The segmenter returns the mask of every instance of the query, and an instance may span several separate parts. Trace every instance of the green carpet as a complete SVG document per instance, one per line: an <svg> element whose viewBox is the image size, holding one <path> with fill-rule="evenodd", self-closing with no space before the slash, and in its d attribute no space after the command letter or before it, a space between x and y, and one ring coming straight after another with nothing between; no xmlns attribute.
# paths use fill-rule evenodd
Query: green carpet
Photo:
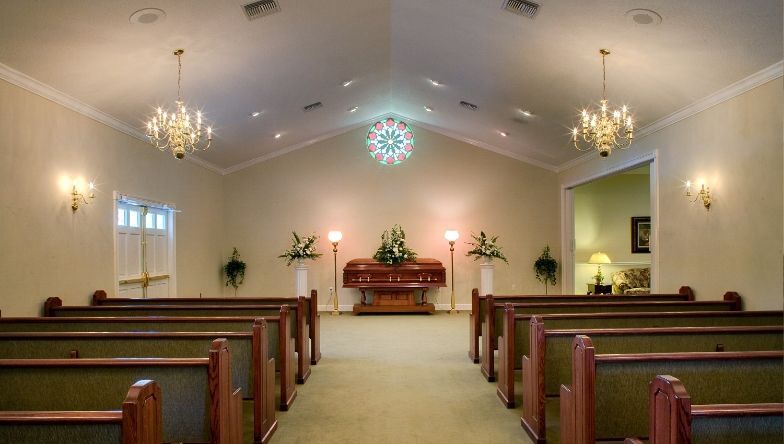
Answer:
<svg viewBox="0 0 784 444"><path fill-rule="evenodd" d="M467 356L469 329L467 312L451 316L445 313L430 315L342 315L337 318L324 312L321 316L322 358L306 384L297 386L299 394L290 412L278 412L279 428L272 439L273 443L462 443L530 443L520 424L521 409L506 409L495 395L496 385L484 381L477 364L471 363Z"/></svg>

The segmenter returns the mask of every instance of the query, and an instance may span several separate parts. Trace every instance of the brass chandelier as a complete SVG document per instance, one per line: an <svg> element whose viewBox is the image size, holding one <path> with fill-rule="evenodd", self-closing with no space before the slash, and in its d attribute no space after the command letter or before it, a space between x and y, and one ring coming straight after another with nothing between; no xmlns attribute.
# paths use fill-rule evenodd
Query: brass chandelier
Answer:
<svg viewBox="0 0 784 444"><path fill-rule="evenodd" d="M603 91L600 103L601 107L599 111L583 109L580 118L581 131L575 126L572 131L572 140L576 149L580 151L587 151L593 149L597 149L601 157L606 157L610 155L613 149L625 149L630 146L634 138L634 132L633 119L626 105L610 112L608 102L606 98L606 76L605 57L610 54L610 50L600 49L600 53L602 57L603 75Z"/></svg>
<svg viewBox="0 0 784 444"><path fill-rule="evenodd" d="M206 126L206 144L202 137L202 112L197 110L194 119L191 114L186 108L180 94L182 64L181 59L184 49L177 49L173 53L178 58L178 90L175 110L170 113L158 107L157 112L147 123L147 135L151 143L161 151L171 150L172 154L178 159L183 159L187 153L191 153L198 150L206 150L210 146L212 139L212 130L210 126Z"/></svg>

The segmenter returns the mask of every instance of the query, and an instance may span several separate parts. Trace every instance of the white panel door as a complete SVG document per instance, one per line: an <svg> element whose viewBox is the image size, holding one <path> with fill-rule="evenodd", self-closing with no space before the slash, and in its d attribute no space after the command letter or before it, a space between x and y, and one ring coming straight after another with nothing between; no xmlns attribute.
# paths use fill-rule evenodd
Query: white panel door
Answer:
<svg viewBox="0 0 784 444"><path fill-rule="evenodd" d="M170 266L171 262L169 254L172 230L171 223L172 212L168 210L148 207L125 202L117 202L117 261L118 297L155 298L170 297Z"/></svg>

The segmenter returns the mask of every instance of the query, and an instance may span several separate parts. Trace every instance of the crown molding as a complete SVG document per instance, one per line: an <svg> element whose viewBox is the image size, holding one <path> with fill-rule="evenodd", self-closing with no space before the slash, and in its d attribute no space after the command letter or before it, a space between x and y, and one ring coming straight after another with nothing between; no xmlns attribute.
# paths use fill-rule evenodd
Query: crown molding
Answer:
<svg viewBox="0 0 784 444"><path fill-rule="evenodd" d="M544 162L538 160L519 153L515 153L495 146L490 144L472 139L454 132L450 130L393 113L388 114L397 118L411 123L415 125L439 134L498 154L554 172L557 172L557 166Z"/></svg>
<svg viewBox="0 0 784 444"><path fill-rule="evenodd" d="M232 174L257 164L280 156L314 144L323 141L346 133L366 125L370 125L381 117L378 116L362 121L319 136L300 143L288 146L272 152L251 159L228 167L222 170L224 175ZM386 114L381 116L388 116Z"/></svg>
<svg viewBox="0 0 784 444"><path fill-rule="evenodd" d="M148 138L142 131L116 118L57 89L8 66L0 62L0 78L12 84L94 120L122 133L139 140L148 143ZM224 174L222 169L216 165L194 156L186 156L186 160L218 174Z"/></svg>
<svg viewBox="0 0 784 444"><path fill-rule="evenodd" d="M184 159L191 162L210 171L220 175L226 175L225 169L224 169L213 163L203 159L191 153L186 156Z"/></svg>
<svg viewBox="0 0 784 444"><path fill-rule="evenodd" d="M235 173L259 163L340 135L364 126L370 125L377 121L388 117L392 117L453 139L509 157L555 172L555 166L515 153L510 152L494 146L459 135L443 128L425 123L393 112L389 112L375 116L360 122L320 136L301 143L295 144L281 149L226 168L222 170L224 175Z"/></svg>
<svg viewBox="0 0 784 444"><path fill-rule="evenodd" d="M729 100L771 81L784 76L784 59L749 76L715 92L653 122L640 129L637 133L638 140ZM560 173L592 160L598 157L598 152L592 151L586 154L556 166L556 172Z"/></svg>

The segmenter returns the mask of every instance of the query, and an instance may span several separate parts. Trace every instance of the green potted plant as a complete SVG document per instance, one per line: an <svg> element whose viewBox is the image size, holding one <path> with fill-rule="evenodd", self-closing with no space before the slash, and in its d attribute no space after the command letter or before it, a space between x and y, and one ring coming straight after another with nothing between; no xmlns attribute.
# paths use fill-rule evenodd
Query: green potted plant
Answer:
<svg viewBox="0 0 784 444"><path fill-rule="evenodd" d="M246 263L240 259L240 256L236 247L233 247L233 253L223 268L223 270L226 276L226 286L231 285L234 289L236 297L239 285L243 284L246 268Z"/></svg>
<svg viewBox="0 0 784 444"><path fill-rule="evenodd" d="M373 257L377 261L384 264L396 266L404 262L416 260L417 253L406 246L405 233L401 226L396 224L389 230L385 230L381 237L382 242Z"/></svg>
<svg viewBox="0 0 784 444"><path fill-rule="evenodd" d="M465 256L474 256L474 260L482 259L489 260L493 258L497 258L507 263L508 261L501 251L501 247L497 245L498 236L488 236L481 230L478 236L472 233L471 236L474 240L474 242L466 242L466 244L470 245L474 248L467 252Z"/></svg>
<svg viewBox="0 0 784 444"><path fill-rule="evenodd" d="M549 245L547 245L543 250L542 254L538 257L534 264L534 268L536 279L545 284L545 294L548 294L547 285L556 285L556 282L558 265L557 261L551 256Z"/></svg>

